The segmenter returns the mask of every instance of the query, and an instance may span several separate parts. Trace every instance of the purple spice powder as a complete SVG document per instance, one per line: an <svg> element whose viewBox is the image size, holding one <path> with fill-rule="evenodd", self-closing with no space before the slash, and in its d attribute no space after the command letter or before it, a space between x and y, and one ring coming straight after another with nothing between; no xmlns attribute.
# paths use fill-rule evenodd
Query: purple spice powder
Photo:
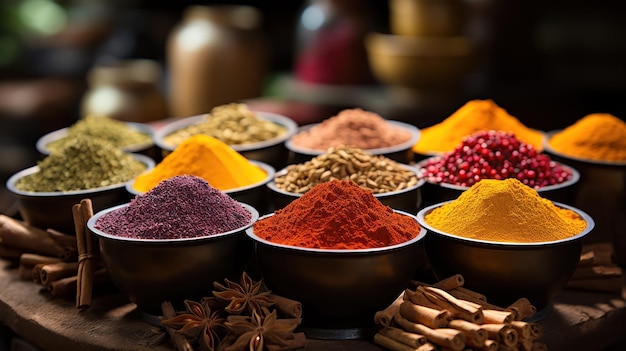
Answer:
<svg viewBox="0 0 626 351"><path fill-rule="evenodd" d="M107 213L100 217L95 224L95 228L112 235L123 237L142 239L168 239L189 238L213 235L237 229L249 224L253 215L244 207L228 195L209 185L205 180L196 176L184 175L170 178L161 182L155 187L145 194L136 196L128 205Z"/></svg>

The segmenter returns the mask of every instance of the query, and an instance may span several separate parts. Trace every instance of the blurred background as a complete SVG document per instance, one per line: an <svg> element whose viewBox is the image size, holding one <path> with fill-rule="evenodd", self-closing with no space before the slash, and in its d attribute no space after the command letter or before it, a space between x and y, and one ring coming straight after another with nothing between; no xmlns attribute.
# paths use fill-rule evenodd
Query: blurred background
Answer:
<svg viewBox="0 0 626 351"><path fill-rule="evenodd" d="M605 112L626 118L626 29L622 1L446 0L367 0L245 1L233 2L142 0L2 0L0 7L0 175L3 187L10 174L35 164L40 157L34 144L41 135L70 125L88 112L118 113L117 118L142 122L154 122L208 112L212 105L243 100L255 108L284 114L303 124L322 120L344 108L360 107L381 114L384 118L406 121L423 128L443 120L470 99L491 99L530 127L546 131L562 128L591 112ZM204 14L202 8L218 5L247 5L246 11ZM109 89L112 84L117 93L143 97L124 107ZM10 212L11 201L0 195L0 210ZM189 23L191 19L207 21L199 27Z"/></svg>

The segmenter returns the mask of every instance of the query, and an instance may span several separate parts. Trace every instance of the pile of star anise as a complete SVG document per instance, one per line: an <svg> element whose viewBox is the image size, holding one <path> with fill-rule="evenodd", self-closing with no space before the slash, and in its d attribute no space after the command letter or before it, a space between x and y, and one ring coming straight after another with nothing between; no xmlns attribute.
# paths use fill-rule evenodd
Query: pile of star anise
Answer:
<svg viewBox="0 0 626 351"><path fill-rule="evenodd" d="M164 306L164 318L160 321L174 339L182 339L182 343L172 340L178 350L205 350L236 351L241 350L260 351L264 350L273 351L300 348L305 346L305 338L303 333L293 333L301 321L300 317L288 316L277 308L271 292L264 288L262 280L254 282L244 271L239 284L226 279L224 284L214 282L213 296L201 298L200 302L184 300L186 311L167 314Z"/></svg>

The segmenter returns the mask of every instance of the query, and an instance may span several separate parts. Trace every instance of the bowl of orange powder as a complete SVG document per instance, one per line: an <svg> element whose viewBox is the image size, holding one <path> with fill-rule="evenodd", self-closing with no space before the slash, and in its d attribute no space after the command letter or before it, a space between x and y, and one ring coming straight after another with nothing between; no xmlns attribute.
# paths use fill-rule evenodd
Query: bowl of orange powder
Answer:
<svg viewBox="0 0 626 351"><path fill-rule="evenodd" d="M343 145L362 149L373 155L382 155L395 161L403 163L408 163L413 160L412 146L420 139L420 129L410 124L386 119L376 113L358 108L341 110L337 115L328 118L319 123L310 124L300 127L298 131L285 142L285 146L291 153L296 163L303 163L314 157L325 153L328 148Z"/></svg>
<svg viewBox="0 0 626 351"><path fill-rule="evenodd" d="M303 314L302 325L310 338L361 338L369 327L374 327L374 313L387 306L409 285L425 256L421 251L421 244L426 232L418 225L415 216L383 205L368 191L348 180L334 180L319 184L284 208L262 217L246 233L253 240L256 262L268 288L278 294L302 302Z"/></svg>
<svg viewBox="0 0 626 351"><path fill-rule="evenodd" d="M544 316L553 300L565 286L578 264L582 248L582 240L594 227L595 223L589 215L574 207L542 198L537 191L523 184L518 179L511 178L504 180L484 179L472 186L455 200L440 203L423 208L417 215L418 221L428 232L424 245L433 271L439 278L461 273L466 279L467 287L483 294L496 305L508 306L519 298L527 298L538 310L536 318Z"/></svg>

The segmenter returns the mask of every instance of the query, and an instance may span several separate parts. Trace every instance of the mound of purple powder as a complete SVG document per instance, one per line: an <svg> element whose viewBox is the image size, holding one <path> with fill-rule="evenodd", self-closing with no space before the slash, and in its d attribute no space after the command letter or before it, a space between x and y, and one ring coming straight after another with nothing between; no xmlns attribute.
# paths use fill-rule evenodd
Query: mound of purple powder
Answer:
<svg viewBox="0 0 626 351"><path fill-rule="evenodd" d="M202 178L188 175L176 176L161 182L148 192L142 195L137 195L128 205L107 213L100 217L95 223L94 227L106 233L122 237L142 239L169 239L190 238L213 235L241 228L250 223L252 215L246 208L226 194L211 186Z"/></svg>

